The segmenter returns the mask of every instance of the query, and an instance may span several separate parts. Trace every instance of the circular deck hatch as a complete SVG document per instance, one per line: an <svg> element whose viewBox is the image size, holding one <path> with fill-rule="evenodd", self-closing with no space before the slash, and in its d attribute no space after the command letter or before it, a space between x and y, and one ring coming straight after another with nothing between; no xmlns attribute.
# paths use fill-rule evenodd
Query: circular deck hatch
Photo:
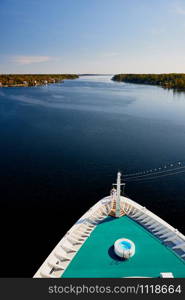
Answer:
<svg viewBox="0 0 185 300"><path fill-rule="evenodd" d="M117 256L118 256L124 259L128 259L134 255L135 253L135 244L130 240L125 238L121 238L121 239L116 240L114 244L114 250Z"/></svg>

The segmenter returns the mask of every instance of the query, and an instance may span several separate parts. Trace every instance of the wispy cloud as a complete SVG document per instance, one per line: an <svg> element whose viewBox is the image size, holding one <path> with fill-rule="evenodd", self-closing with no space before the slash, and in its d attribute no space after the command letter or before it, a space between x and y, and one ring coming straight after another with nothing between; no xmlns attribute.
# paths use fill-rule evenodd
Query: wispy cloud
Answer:
<svg viewBox="0 0 185 300"><path fill-rule="evenodd" d="M53 59L52 57L46 56L13 56L11 59L12 62L23 65L27 64L40 63L49 61Z"/></svg>
<svg viewBox="0 0 185 300"><path fill-rule="evenodd" d="M119 55L121 53L115 52L107 52L109 53L104 53L103 56L106 57L114 57Z"/></svg>
<svg viewBox="0 0 185 300"><path fill-rule="evenodd" d="M163 28L156 27L154 29L153 27L150 31L151 34L155 36L158 36L164 34L166 32L165 28L161 27Z"/></svg>
<svg viewBox="0 0 185 300"><path fill-rule="evenodd" d="M173 7L173 11L177 14L181 15L185 15L185 6L179 3L176 3Z"/></svg>
<svg viewBox="0 0 185 300"><path fill-rule="evenodd" d="M185 15L185 8L180 7L176 7L176 13L180 14L181 15Z"/></svg>

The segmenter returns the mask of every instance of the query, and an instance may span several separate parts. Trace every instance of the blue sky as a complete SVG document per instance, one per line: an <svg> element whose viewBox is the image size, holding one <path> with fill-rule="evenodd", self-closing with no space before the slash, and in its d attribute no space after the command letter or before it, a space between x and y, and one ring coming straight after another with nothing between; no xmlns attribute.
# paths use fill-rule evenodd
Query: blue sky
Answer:
<svg viewBox="0 0 185 300"><path fill-rule="evenodd" d="M179 0L82 0L0 0L0 26L1 30L0 41L0 73L121 73L138 73L185 72L185 1Z"/></svg>

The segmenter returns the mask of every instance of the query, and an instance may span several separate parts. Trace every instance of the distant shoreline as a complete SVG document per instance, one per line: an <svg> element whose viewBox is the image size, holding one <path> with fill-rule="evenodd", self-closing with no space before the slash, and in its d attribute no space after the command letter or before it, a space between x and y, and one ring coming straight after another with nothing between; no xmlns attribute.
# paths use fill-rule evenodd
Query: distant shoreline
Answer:
<svg viewBox="0 0 185 300"><path fill-rule="evenodd" d="M75 79L79 77L78 75L74 74L1 74L0 77L0 87L25 87L36 86L45 85L49 84L62 82L67 79Z"/></svg>
<svg viewBox="0 0 185 300"><path fill-rule="evenodd" d="M185 73L166 73L164 74L117 74L112 77L112 81L125 82L139 84L155 85L160 86L164 88L177 90L181 91L185 91Z"/></svg>

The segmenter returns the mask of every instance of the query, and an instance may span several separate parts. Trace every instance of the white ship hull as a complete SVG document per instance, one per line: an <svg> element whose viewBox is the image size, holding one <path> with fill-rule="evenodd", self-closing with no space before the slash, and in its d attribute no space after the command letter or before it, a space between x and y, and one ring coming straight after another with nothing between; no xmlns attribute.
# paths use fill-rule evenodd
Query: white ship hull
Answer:
<svg viewBox="0 0 185 300"><path fill-rule="evenodd" d="M64 236L50 254L38 270L34 276L36 278L52 278L61 277L77 253L99 223L101 221L110 213L112 201L112 197L108 196L100 200L85 213L71 228ZM159 239L163 244L168 243L170 248L180 257L185 260L185 236L176 229L146 208L140 205L134 201L126 197L120 196L120 208L131 218L142 226Z"/></svg>

